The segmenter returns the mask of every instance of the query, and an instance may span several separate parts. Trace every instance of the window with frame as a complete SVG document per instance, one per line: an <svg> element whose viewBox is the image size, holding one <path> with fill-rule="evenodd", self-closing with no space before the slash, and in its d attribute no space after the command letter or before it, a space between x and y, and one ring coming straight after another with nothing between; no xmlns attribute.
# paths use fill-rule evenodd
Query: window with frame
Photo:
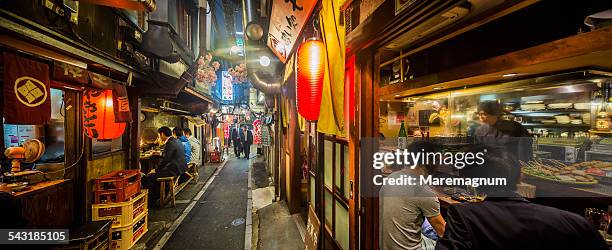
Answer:
<svg viewBox="0 0 612 250"><path fill-rule="evenodd" d="M344 249L348 249L349 245L349 229L348 204L350 188L348 173L349 165L349 154L347 141L328 136L324 136L323 141L323 193L324 215L325 228L339 246Z"/></svg>
<svg viewBox="0 0 612 250"><path fill-rule="evenodd" d="M192 45L191 32L192 34L192 17L189 12L189 11L184 5L181 0L178 0L178 5L179 27L179 36L185 43L185 45L187 49L191 49Z"/></svg>

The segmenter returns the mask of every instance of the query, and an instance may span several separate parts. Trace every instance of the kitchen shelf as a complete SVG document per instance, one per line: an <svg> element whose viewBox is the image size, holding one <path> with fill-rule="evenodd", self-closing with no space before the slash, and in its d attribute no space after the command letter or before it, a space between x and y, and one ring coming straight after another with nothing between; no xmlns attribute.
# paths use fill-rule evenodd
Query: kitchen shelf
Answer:
<svg viewBox="0 0 612 250"><path fill-rule="evenodd" d="M524 114L543 113L572 113L587 112L591 112L591 110L585 109L556 109L552 110L537 110L531 111L519 110L511 111L508 113L515 114Z"/></svg>
<svg viewBox="0 0 612 250"><path fill-rule="evenodd" d="M612 131L602 131L591 129L587 132L595 134L611 134L612 136Z"/></svg>
<svg viewBox="0 0 612 250"><path fill-rule="evenodd" d="M590 125L588 124L563 124L555 123L551 124L531 123L522 123L520 124L526 127L534 127L553 128L567 128L586 129L590 128Z"/></svg>

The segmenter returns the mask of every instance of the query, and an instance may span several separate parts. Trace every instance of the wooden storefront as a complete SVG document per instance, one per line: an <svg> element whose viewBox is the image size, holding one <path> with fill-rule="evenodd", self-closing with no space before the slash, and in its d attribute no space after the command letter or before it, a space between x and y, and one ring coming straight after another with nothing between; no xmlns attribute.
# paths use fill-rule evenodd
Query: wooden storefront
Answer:
<svg viewBox="0 0 612 250"><path fill-rule="evenodd" d="M583 24L584 17L610 8L609 4L593 1L559 4L555 1L512 1L484 6L468 1L423 1L396 12L395 1L379 1L377 6L368 6L359 1L348 1L342 8L345 13L347 28L347 58L354 58L354 66L347 62L347 68L351 68L355 90L355 119L350 122L350 128L355 130L350 133L349 147L351 156L357 164L351 164L351 180L372 178L372 155L358 155L371 149L360 148L360 140L367 138L378 138L380 132L381 102L400 101L408 97L474 86L484 86L522 79L528 79L584 69L608 71L612 68L611 52L612 48L610 26L589 31ZM351 216L351 249L378 249L380 245L379 238L379 199L359 193L362 186L356 185L353 190L358 209ZM401 63L398 81L388 84L383 71L392 66L396 61ZM436 21L436 15L447 14L451 16L463 11L456 8L465 9L469 12L456 16L456 20L441 23L438 27L426 20ZM521 74L516 78L506 78L516 73Z"/></svg>

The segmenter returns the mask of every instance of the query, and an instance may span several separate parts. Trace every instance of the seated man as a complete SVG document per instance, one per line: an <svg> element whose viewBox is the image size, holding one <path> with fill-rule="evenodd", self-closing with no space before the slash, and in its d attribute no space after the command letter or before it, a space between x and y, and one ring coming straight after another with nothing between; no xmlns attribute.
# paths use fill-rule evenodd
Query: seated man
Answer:
<svg viewBox="0 0 612 250"><path fill-rule="evenodd" d="M516 187L520 174L510 163L515 162L508 159L510 155L499 152L492 151L487 148L488 152L483 165L477 166L467 166L462 170L467 178L507 178L507 185L487 186L479 186L476 191L488 195L483 202L475 203L470 202L454 204L448 208L447 213L445 233L437 243L436 249L560 249L607 249L602 237L582 216L555 208L531 203L516 193Z"/></svg>
<svg viewBox="0 0 612 250"><path fill-rule="evenodd" d="M188 139L187 138L184 134L182 129L177 127L175 127L172 132L173 132L173 137L178 139L183 146L184 151L185 163L186 164L187 164L191 161L191 157L192 149Z"/></svg>
<svg viewBox="0 0 612 250"><path fill-rule="evenodd" d="M435 245L435 241L423 235L422 226L425 221L429 222L436 233L440 236L444 234L444 228L445 222L440 212L440 205L436 194L429 186L423 185L383 185L380 190L380 224L381 240L380 238L381 249L395 249L426 250L433 249ZM413 169L399 165L387 166L393 172L387 177L392 178L397 178L403 176L411 176L416 178L420 175L425 175L431 166L421 165ZM437 149L433 144L422 142L413 142L408 149L409 152L421 152L422 149L426 152L433 152Z"/></svg>
<svg viewBox="0 0 612 250"><path fill-rule="evenodd" d="M149 189L149 196L148 200L150 205L154 204L159 198L159 183L157 182L157 178L164 177L174 177L176 178L186 172L187 168L185 157L185 151L179 140L172 137L172 133L170 129L164 126L158 129L158 131L160 138L164 143L164 148L162 156L163 158L155 170L155 172L147 175L142 178L142 184L145 189Z"/></svg>

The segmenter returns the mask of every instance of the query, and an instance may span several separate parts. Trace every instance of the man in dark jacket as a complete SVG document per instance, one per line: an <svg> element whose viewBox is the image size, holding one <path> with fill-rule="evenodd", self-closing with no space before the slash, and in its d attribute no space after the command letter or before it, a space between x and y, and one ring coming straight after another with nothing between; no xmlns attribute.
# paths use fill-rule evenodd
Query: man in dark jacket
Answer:
<svg viewBox="0 0 612 250"><path fill-rule="evenodd" d="M475 203L466 202L452 205L447 209L446 226L444 235L437 243L436 248L441 250L448 249L506 249L510 250L523 249L607 249L602 237L582 216L555 208L534 204L522 198L515 192L518 176L504 158L487 157L483 166L469 166L462 170L468 177L488 178L492 177L507 178L507 185L489 186L481 186L477 189L480 193L484 193L488 196L483 202Z"/></svg>
<svg viewBox="0 0 612 250"><path fill-rule="evenodd" d="M243 128L242 132L240 132L240 141L241 141L245 156L245 159L248 159L250 155L250 146L252 145L253 141L253 135L251 131L249 130L248 126L244 125Z"/></svg>
<svg viewBox="0 0 612 250"><path fill-rule="evenodd" d="M242 150L240 138L239 133L240 135L240 130L237 125L233 125L231 130L230 133L230 137L233 145L235 156L239 158Z"/></svg>
<svg viewBox="0 0 612 250"><path fill-rule="evenodd" d="M149 189L149 203L154 204L159 198L159 185L156 178L165 177L169 177L171 176L176 178L186 172L187 168L185 160L185 153L184 148L180 141L172 136L172 131L167 127L160 127L158 131L161 141L164 142L163 159L156 168L155 172L147 175L142 178L142 184L144 188Z"/></svg>

